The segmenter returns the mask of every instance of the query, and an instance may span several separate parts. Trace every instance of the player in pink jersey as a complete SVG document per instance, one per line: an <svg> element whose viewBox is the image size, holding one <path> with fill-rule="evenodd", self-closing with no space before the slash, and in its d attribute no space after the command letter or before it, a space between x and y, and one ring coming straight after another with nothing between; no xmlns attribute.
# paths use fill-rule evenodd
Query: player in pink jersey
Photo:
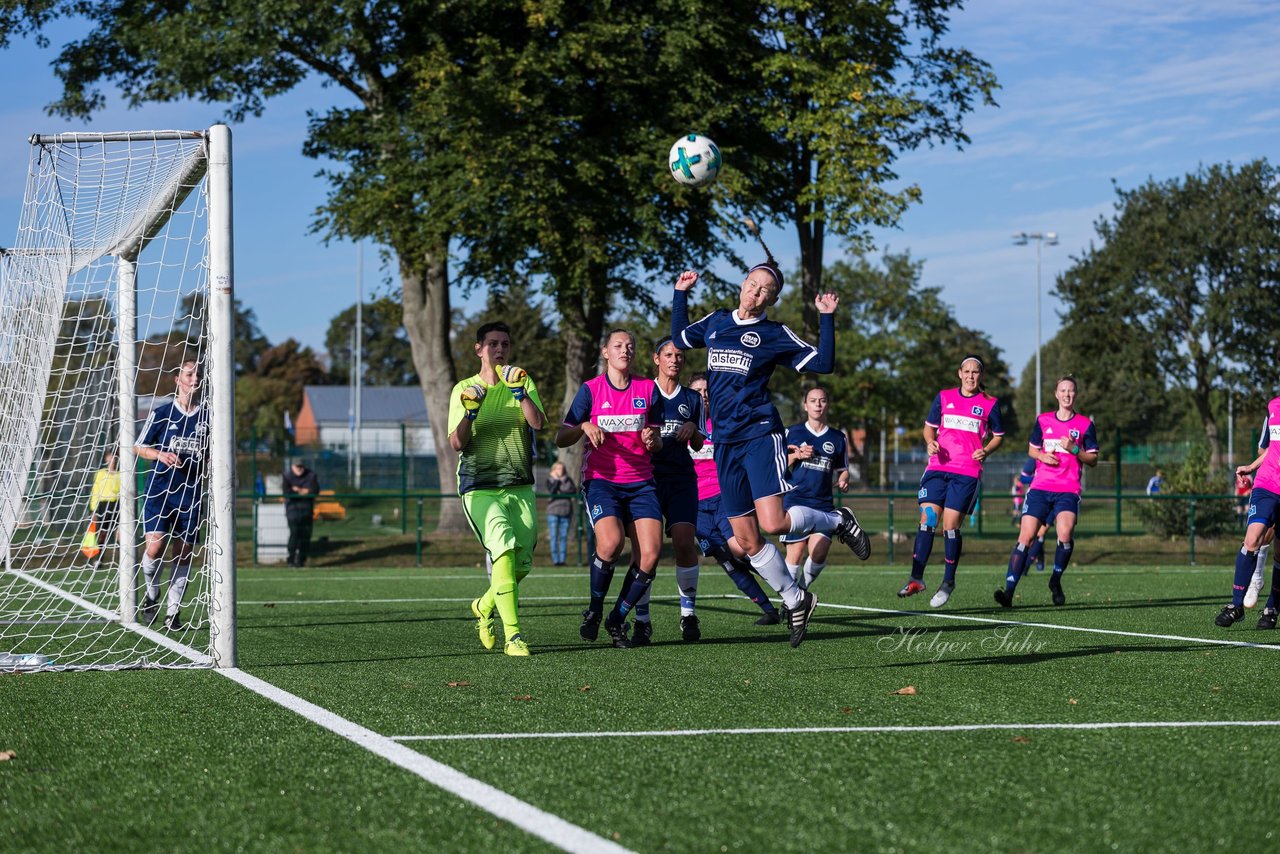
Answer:
<svg viewBox="0 0 1280 854"><path fill-rule="evenodd" d="M607 364L605 373L585 382L578 392L555 439L558 447L570 447L585 437L587 441L582 468L582 490L597 545L590 564L590 603L579 632L585 640L597 639L606 594L630 528L637 548L636 565L628 572L617 601L604 623L616 647L628 647L626 616L645 595L654 576L662 542L662 515L654 482L652 454L661 449L662 410L658 402L658 389L653 380L631 375L630 369L635 357L635 339L627 330L615 329L608 334L602 352Z"/></svg>
<svg viewBox="0 0 1280 854"><path fill-rule="evenodd" d="M1054 605L1065 605L1065 595L1061 586L1061 577L1068 565L1073 551L1073 533L1079 512L1082 465L1096 466L1099 454L1093 420L1074 411L1079 386L1073 376L1068 375L1058 379L1055 392L1058 408L1037 416L1030 440L1028 454L1037 461L1036 471L1026 495L1018 542L1010 558L1005 588L994 591L995 601L1004 607L1011 607L1016 586L1027 567L1028 551L1042 524L1054 518L1057 540L1053 571L1048 584Z"/></svg>
<svg viewBox="0 0 1280 854"><path fill-rule="evenodd" d="M1249 497L1246 533L1242 547L1236 558L1231 603L1223 608L1215 619L1216 625L1226 628L1244 617L1244 599L1258 561L1259 553L1269 528L1275 525L1280 514L1280 396L1268 401L1265 429L1259 443L1260 453L1253 462L1237 467L1236 474L1238 481L1253 475L1253 487ZM1272 589L1258 621L1258 629L1275 629L1277 621L1277 598L1280 593L1280 562L1273 570Z"/></svg>
<svg viewBox="0 0 1280 854"><path fill-rule="evenodd" d="M986 393L982 383L986 366L978 356L970 355L963 360L958 370L959 387L939 391L925 420L923 434L930 459L920 481L918 497L921 513L913 550L911 576L897 596L909 597L925 590L924 575L933 545L937 525L940 517L944 533L944 579L929 604L936 609L945 605L954 591L955 575L962 549L961 527L965 518L973 513L977 499L983 463L1002 443L1004 432L997 398Z"/></svg>

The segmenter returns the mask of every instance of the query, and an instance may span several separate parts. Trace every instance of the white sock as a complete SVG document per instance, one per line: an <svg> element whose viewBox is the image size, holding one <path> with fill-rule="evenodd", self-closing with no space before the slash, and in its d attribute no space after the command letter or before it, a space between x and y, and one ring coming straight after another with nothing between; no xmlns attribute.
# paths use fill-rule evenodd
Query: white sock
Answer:
<svg viewBox="0 0 1280 854"><path fill-rule="evenodd" d="M825 563L816 563L810 558L806 560L804 568L804 582L802 586L807 590L825 567Z"/></svg>
<svg viewBox="0 0 1280 854"><path fill-rule="evenodd" d="M683 567L679 566L675 567L675 575L681 598L681 616L692 616L695 612L695 604L697 593L699 570L697 565Z"/></svg>
<svg viewBox="0 0 1280 854"><path fill-rule="evenodd" d="M144 578L147 598L158 600L160 592L159 583L159 578L162 562L161 558L153 558L144 554L141 564Z"/></svg>
<svg viewBox="0 0 1280 854"><path fill-rule="evenodd" d="M802 592L791 575L787 571L787 566L782 555L772 542L766 542L763 548L750 558L751 564L762 578L781 596L786 607L792 609L798 608L803 599Z"/></svg>
<svg viewBox="0 0 1280 854"><path fill-rule="evenodd" d="M191 566L190 563L178 563L173 566L168 593L168 606L166 615L171 616L179 612L187 584Z"/></svg>
<svg viewBox="0 0 1280 854"><path fill-rule="evenodd" d="M803 506L797 505L787 509L791 524L789 534L831 533L838 527L842 519L839 513L817 510Z"/></svg>
<svg viewBox="0 0 1280 854"><path fill-rule="evenodd" d="M1267 561L1267 557L1271 543L1260 547L1253 579L1254 584L1260 586L1264 578Z"/></svg>
<svg viewBox="0 0 1280 854"><path fill-rule="evenodd" d="M795 580L798 585L802 582L803 578L801 572L801 566L798 564L786 563L786 567L789 575Z"/></svg>

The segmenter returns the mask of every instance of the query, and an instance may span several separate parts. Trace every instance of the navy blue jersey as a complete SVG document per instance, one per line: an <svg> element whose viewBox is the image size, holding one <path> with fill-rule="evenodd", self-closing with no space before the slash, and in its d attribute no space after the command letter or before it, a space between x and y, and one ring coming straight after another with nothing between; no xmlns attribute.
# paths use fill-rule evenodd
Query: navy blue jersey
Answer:
<svg viewBox="0 0 1280 854"><path fill-rule="evenodd" d="M737 312L720 309L691 324L684 325L687 295L677 290L673 311L673 342L681 349L707 347L708 393L712 420L716 427L719 444L740 442L772 433L781 433L783 428L780 416L770 397L769 382L776 367L784 364L797 371L828 373L834 368L834 321L831 315L820 315L822 330L819 349L804 341L783 324L762 316L748 320L739 319Z"/></svg>
<svg viewBox="0 0 1280 854"><path fill-rule="evenodd" d="M148 475L145 495L150 498L169 497L176 499L181 494L182 501L198 501L203 492L203 480L208 448L209 430L207 411L200 404L188 412L183 411L175 400L171 399L152 410L140 434L137 445L174 453L180 458L177 466L169 466L159 461L154 461Z"/></svg>
<svg viewBox="0 0 1280 854"><path fill-rule="evenodd" d="M846 438L842 432L828 426L820 433L815 434L805 422L787 428L785 441L788 449L806 444L813 448L813 456L808 459L797 460L790 470L787 480L793 487L783 495L786 506L801 505L821 508L833 504L832 491L835 477L838 472L848 467Z"/></svg>
<svg viewBox="0 0 1280 854"><path fill-rule="evenodd" d="M691 422L701 428L704 422L701 394L679 385L669 398L658 385L658 397L654 408L661 414L663 421L661 432L663 443L662 449L653 456L655 478L682 477L690 479L694 477L694 468L688 442L677 442L674 437L686 422Z"/></svg>

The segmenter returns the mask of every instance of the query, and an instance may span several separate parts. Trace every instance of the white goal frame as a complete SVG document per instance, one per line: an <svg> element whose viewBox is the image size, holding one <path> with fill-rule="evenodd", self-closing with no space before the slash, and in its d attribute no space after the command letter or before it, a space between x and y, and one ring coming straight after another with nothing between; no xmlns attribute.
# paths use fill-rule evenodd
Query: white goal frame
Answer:
<svg viewBox="0 0 1280 854"><path fill-rule="evenodd" d="M50 588L48 592L179 653L196 666L237 667L236 633L235 488L236 453L234 423L235 357L231 131L221 123L204 131L144 131L140 132L37 134L28 139L33 146L145 142L172 140L203 140L205 155L163 190L163 204L152 206L151 212L128 225L123 239L97 257L115 256L116 334L117 338L118 456L120 473L119 530L128 534L120 540L118 571L118 611L101 608L70 593ZM136 391L138 323L135 278L139 256L204 176L206 181L207 251L207 318L204 329L206 399L216 403L208 409L207 493L204 514L207 521L209 559L208 650L197 650L177 643L138 623L139 550L134 446L136 441L138 401ZM4 569L12 573L9 531L4 537ZM57 666L19 666L15 669L64 669ZM72 664L68 669L85 669Z"/></svg>

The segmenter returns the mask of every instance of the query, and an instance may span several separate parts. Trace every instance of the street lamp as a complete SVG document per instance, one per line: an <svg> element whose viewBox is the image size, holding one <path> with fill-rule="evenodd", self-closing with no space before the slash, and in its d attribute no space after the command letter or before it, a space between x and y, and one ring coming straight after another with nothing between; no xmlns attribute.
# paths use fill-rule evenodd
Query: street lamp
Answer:
<svg viewBox="0 0 1280 854"><path fill-rule="evenodd" d="M1027 245L1031 241L1036 241L1036 346L1035 363L1036 367L1035 376L1035 414L1037 418L1041 412L1041 391L1042 387L1041 370L1041 353L1042 347L1041 324L1041 248L1043 244L1053 246L1058 244L1058 235L1054 232L1020 232L1013 235L1015 245Z"/></svg>

